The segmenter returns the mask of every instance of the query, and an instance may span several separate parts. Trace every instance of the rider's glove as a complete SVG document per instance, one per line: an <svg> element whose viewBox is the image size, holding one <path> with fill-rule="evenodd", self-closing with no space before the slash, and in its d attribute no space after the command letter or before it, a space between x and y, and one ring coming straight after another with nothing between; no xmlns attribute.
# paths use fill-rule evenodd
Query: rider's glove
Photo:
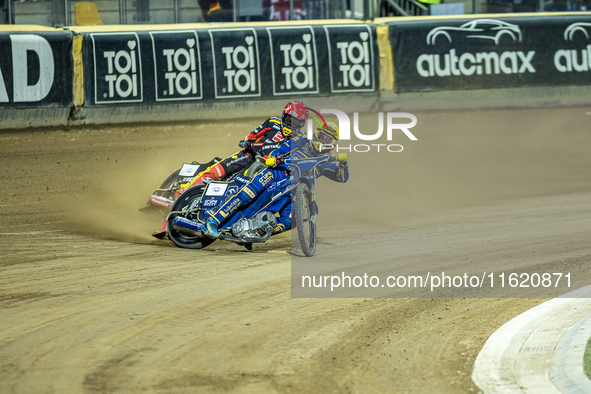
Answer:
<svg viewBox="0 0 591 394"><path fill-rule="evenodd" d="M346 164L348 157L349 156L345 153L338 153L337 158L341 163Z"/></svg>
<svg viewBox="0 0 591 394"><path fill-rule="evenodd" d="M266 160L266 165L269 167L274 167L276 164L276 158L274 157L268 157Z"/></svg>
<svg viewBox="0 0 591 394"><path fill-rule="evenodd" d="M252 143L248 140L241 140L239 143L239 147L243 149L246 149L252 146Z"/></svg>

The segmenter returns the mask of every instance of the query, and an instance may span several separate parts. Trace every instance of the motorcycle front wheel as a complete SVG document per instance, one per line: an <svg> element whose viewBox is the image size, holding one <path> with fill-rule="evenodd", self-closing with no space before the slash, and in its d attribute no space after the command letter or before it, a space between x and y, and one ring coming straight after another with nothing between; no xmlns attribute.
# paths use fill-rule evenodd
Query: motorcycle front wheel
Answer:
<svg viewBox="0 0 591 394"><path fill-rule="evenodd" d="M169 239L178 247L192 249L201 249L209 245L214 242L214 239L207 237L198 237L176 230L173 226L173 219L178 216L183 215L191 215L190 213L200 202L206 185L197 185L187 190L182 194L179 197L172 206L171 213L168 218L167 231ZM190 219L196 219L196 217L187 217Z"/></svg>
<svg viewBox="0 0 591 394"><path fill-rule="evenodd" d="M306 256L310 257L314 255L316 247L316 212L314 211L311 191L307 184L302 183L296 187L295 196L295 207L294 218L300 244L302 250Z"/></svg>

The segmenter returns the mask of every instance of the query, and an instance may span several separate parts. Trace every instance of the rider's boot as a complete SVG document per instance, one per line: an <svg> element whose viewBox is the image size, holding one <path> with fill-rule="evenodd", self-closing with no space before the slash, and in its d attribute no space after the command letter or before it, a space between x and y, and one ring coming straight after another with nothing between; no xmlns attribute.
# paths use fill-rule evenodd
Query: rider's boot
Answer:
<svg viewBox="0 0 591 394"><path fill-rule="evenodd" d="M285 226L283 224L279 223L278 223L273 231L272 235L276 235L285 231Z"/></svg>
<svg viewBox="0 0 591 394"><path fill-rule="evenodd" d="M206 221L205 226L205 230L206 234L212 237L216 238L219 236L218 223L212 216L211 218L210 218Z"/></svg>
<svg viewBox="0 0 591 394"><path fill-rule="evenodd" d="M205 233L213 237L218 237L220 233L219 232L218 227L221 223L225 221L227 217L234 213L242 205L240 199L234 196L223 205L218 211L214 213L210 213L211 217L205 222Z"/></svg>

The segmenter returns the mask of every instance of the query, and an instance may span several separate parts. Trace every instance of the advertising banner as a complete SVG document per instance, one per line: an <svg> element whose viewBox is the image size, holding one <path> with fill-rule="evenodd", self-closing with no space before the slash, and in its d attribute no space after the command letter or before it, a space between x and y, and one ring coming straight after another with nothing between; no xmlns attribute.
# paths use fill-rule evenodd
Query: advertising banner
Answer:
<svg viewBox="0 0 591 394"><path fill-rule="evenodd" d="M393 55L395 90L399 92L441 90L499 88L535 86L591 84L591 16L559 16L530 18L508 17L503 18L457 19L389 23L389 32Z"/></svg>
<svg viewBox="0 0 591 394"><path fill-rule="evenodd" d="M70 106L72 99L72 75L73 71L71 50L72 46L72 33L65 31L23 32L6 32L0 32L0 107L23 107L60 106Z"/></svg>
<svg viewBox="0 0 591 394"><path fill-rule="evenodd" d="M375 27L372 32L372 25L349 26L345 25L323 26L326 32L328 49L331 87L331 93L352 92L375 92L376 82L377 51L374 51L375 35Z"/></svg>
<svg viewBox="0 0 591 394"><path fill-rule="evenodd" d="M298 28L289 27L267 28L270 44L270 54L272 63L273 95L285 95L319 93L319 78L318 49L314 32L311 26Z"/></svg>
<svg viewBox="0 0 591 394"><path fill-rule="evenodd" d="M95 103L99 104L106 103L124 103L143 102L142 58L138 35L134 33L94 33L89 35L92 42L94 71L93 79L94 83Z"/></svg>
<svg viewBox="0 0 591 394"><path fill-rule="evenodd" d="M150 32L154 69L155 98L156 102L165 101L198 100L203 98L203 94L200 46L196 31L166 31L164 32Z"/></svg>
<svg viewBox="0 0 591 394"><path fill-rule="evenodd" d="M246 28L244 29L221 29L209 30L213 60L214 73L213 71L215 98L261 97L261 59L257 34L254 28Z"/></svg>
<svg viewBox="0 0 591 394"><path fill-rule="evenodd" d="M370 24L352 24L348 25L326 25L228 28L184 30L99 33L84 33L83 51L85 80L85 105L157 104L164 103L254 98L259 99L328 94L376 93L378 84L379 65L375 55L377 51L375 26Z"/></svg>

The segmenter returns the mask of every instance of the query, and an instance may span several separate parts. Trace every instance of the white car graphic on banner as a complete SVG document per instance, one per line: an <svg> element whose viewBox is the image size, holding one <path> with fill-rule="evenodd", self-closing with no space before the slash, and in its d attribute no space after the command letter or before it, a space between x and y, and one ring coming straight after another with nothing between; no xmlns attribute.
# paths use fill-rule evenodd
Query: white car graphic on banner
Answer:
<svg viewBox="0 0 591 394"><path fill-rule="evenodd" d="M564 36L564 41L573 41L574 36L577 32L581 32L577 35L584 35L587 40L591 37L590 31L591 33L591 23L579 22L578 23L574 23L570 25L565 29Z"/></svg>
<svg viewBox="0 0 591 394"><path fill-rule="evenodd" d="M589 72L591 69L591 45L587 42L576 40L576 38L587 40L591 39L591 23L577 22L569 25L564 32L564 40L573 42L569 44L565 44L565 48L558 49L554 54L554 65L557 71L562 73L581 72Z"/></svg>
<svg viewBox="0 0 591 394"><path fill-rule="evenodd" d="M449 27L443 26L432 29L427 36L427 44L431 45L435 45L438 37L442 36L446 38L449 43L461 40L465 38L470 39L476 39L493 40L497 46L501 37L505 37L521 42L522 36L519 26L501 21L489 19L478 19L466 23L458 27Z"/></svg>

